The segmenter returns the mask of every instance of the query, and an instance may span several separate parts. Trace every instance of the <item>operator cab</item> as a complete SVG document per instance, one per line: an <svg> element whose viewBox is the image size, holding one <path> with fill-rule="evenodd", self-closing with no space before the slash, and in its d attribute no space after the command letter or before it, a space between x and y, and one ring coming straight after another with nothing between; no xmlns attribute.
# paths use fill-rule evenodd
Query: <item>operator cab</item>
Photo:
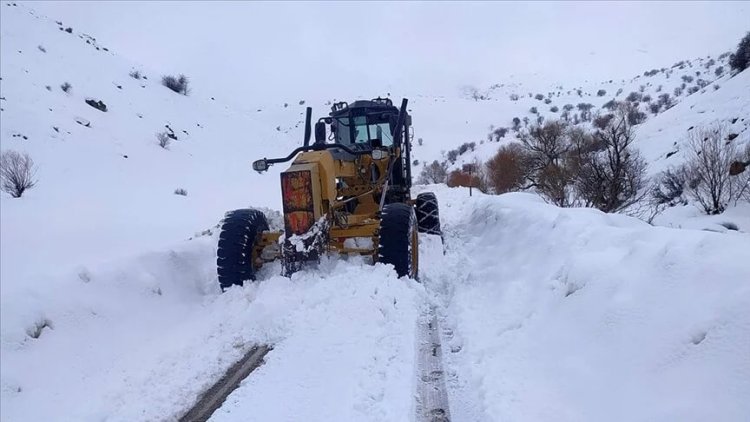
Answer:
<svg viewBox="0 0 750 422"><path fill-rule="evenodd" d="M334 103L328 118L322 118L316 126L316 143L325 143L325 124L330 124L330 136L326 138L337 144L341 144L353 149L362 150L369 150L375 148L394 146L394 133L399 111L393 104L390 99L377 98L372 100L362 100L349 104L345 102ZM411 120L407 114L405 123L408 128Z"/></svg>

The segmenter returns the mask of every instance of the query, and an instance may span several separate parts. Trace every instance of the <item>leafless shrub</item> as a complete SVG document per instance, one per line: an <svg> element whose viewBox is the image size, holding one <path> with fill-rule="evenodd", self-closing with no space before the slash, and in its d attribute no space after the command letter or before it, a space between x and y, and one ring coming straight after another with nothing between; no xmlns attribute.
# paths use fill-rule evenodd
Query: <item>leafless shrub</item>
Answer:
<svg viewBox="0 0 750 422"><path fill-rule="evenodd" d="M163 148L168 150L172 139L170 138L168 133L165 131L161 131L163 132L157 132L156 136L158 145Z"/></svg>
<svg viewBox="0 0 750 422"><path fill-rule="evenodd" d="M179 94L187 96L190 92L189 85L189 79L183 74L181 74L176 77L175 76L167 75L162 77L162 85Z"/></svg>
<svg viewBox="0 0 750 422"><path fill-rule="evenodd" d="M632 126L628 121L627 110L621 107L605 129L597 131L594 135L595 142L603 147L603 150L588 155L584 159L576 179L576 189L579 196L587 206L593 206L605 212L617 212L639 201L646 184L645 174L646 164L637 150L632 147L635 138Z"/></svg>
<svg viewBox="0 0 750 422"><path fill-rule="evenodd" d="M663 93L658 96L658 104L662 106L665 110L667 110L674 106L674 101L671 97L669 93Z"/></svg>
<svg viewBox="0 0 750 422"><path fill-rule="evenodd" d="M593 104L587 103L580 103L576 106L580 113L580 117L582 121L587 122L585 121L590 121L592 117L592 112L590 111L594 108Z"/></svg>
<svg viewBox="0 0 750 422"><path fill-rule="evenodd" d="M521 121L518 117L514 117L512 120L512 129L517 132L519 131L520 127Z"/></svg>
<svg viewBox="0 0 750 422"><path fill-rule="evenodd" d="M605 129L606 127L614 117L614 114L608 113L610 114L606 114L598 116L593 119L593 126L598 129Z"/></svg>
<svg viewBox="0 0 750 422"><path fill-rule="evenodd" d="M14 198L18 198L22 196L25 191L34 187L36 183L35 177L36 171L33 161L29 155L25 153L22 154L16 151L10 150L6 150L0 156L0 187Z"/></svg>
<svg viewBox="0 0 750 422"><path fill-rule="evenodd" d="M447 164L444 162L439 162L436 160L430 164L425 166L422 170L418 179L418 184L424 184L445 183L447 176Z"/></svg>
<svg viewBox="0 0 750 422"><path fill-rule="evenodd" d="M508 129L504 127L498 127L491 132L490 136L490 140L494 140L494 141L499 143L500 139L504 138L508 131Z"/></svg>
<svg viewBox="0 0 750 422"><path fill-rule="evenodd" d="M618 103L614 100L611 100L602 105L602 109L613 110L616 108L617 108Z"/></svg>
<svg viewBox="0 0 750 422"><path fill-rule="evenodd" d="M685 193L687 174L684 166L673 169L668 169L657 176L651 189L651 196L656 204L664 204L668 206L673 206L679 204L686 204L687 202L684 197Z"/></svg>
<svg viewBox="0 0 750 422"><path fill-rule="evenodd" d="M634 91L629 94L628 95L625 100L629 102L634 102L641 101L642 97L642 95L640 92L636 92Z"/></svg>
<svg viewBox="0 0 750 422"><path fill-rule="evenodd" d="M142 79L143 75L142 74L139 70L131 70L133 71L129 72L129 76L137 80L138 80Z"/></svg>
<svg viewBox="0 0 750 422"><path fill-rule="evenodd" d="M750 182L750 171L733 176L729 175L732 163L742 160L742 154L739 153L735 142L725 142L726 127L718 124L707 128L697 128L688 134L689 146L687 152L686 170L687 178L687 191L690 197L697 202L706 214L720 214L732 203L736 202L748 194Z"/></svg>
<svg viewBox="0 0 750 422"><path fill-rule="evenodd" d="M68 93L69 93L72 88L72 85L68 82L64 82L60 87L63 92Z"/></svg>
<svg viewBox="0 0 750 422"><path fill-rule="evenodd" d="M177 188L179 189L175 189L174 193L175 195L186 196L188 195L187 190L186 190L182 188Z"/></svg>
<svg viewBox="0 0 750 422"><path fill-rule="evenodd" d="M621 106L626 114L628 120L628 124L632 126L640 124L644 122L647 118L647 114L641 111L636 103L625 103Z"/></svg>
<svg viewBox="0 0 750 422"><path fill-rule="evenodd" d="M526 177L530 183L528 187L534 187L544 199L559 206L570 206L566 192L566 188L569 184L572 176L566 169L564 163L565 156L569 150L565 135L565 125L557 121L550 121L542 125L533 126L529 129L528 133L521 137L521 142L527 154L527 158L525 162L527 166Z"/></svg>

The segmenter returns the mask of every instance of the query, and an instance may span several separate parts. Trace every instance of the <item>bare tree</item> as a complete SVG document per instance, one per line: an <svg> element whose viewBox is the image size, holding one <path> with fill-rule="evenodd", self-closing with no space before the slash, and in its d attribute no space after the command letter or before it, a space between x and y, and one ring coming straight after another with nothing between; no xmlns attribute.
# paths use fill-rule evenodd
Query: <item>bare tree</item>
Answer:
<svg viewBox="0 0 750 422"><path fill-rule="evenodd" d="M4 151L0 156L0 182L2 189L15 198L21 197L26 190L35 186L36 182L35 178L36 170L33 161L29 155L25 153L22 154L12 150Z"/></svg>
<svg viewBox="0 0 750 422"><path fill-rule="evenodd" d="M730 171L733 162L739 161L741 157L735 142L725 140L726 130L725 126L719 124L706 128L697 128L690 132L686 164L687 184L686 190L691 198L695 200L706 214L721 214L731 202L735 202L745 195L748 189L748 174L731 176Z"/></svg>
<svg viewBox="0 0 750 422"><path fill-rule="evenodd" d="M542 196L546 200L559 206L570 206L566 189L573 177L566 167L564 160L570 148L566 138L566 126L558 121L550 121L542 125L537 125L530 128L528 133L521 137L522 144L528 155L526 178L529 183L525 188L535 188Z"/></svg>
<svg viewBox="0 0 750 422"><path fill-rule="evenodd" d="M616 212L628 207L639 201L646 193L646 181L645 177L646 163L637 150L632 147L635 137L625 109L620 107L615 116L604 129L597 131L594 135L595 143L604 149L597 152L591 153L584 162L579 171L576 183L577 192L587 206L593 206L605 212Z"/></svg>
<svg viewBox="0 0 750 422"><path fill-rule="evenodd" d="M445 183L447 178L447 164L444 162L441 163L435 160L431 164L427 165L422 169L418 182L420 184Z"/></svg>

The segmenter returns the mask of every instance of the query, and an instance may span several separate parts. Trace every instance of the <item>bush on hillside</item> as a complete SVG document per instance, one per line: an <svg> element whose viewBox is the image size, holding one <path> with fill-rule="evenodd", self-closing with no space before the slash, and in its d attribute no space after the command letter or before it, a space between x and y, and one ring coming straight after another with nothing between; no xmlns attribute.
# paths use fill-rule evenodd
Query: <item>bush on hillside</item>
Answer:
<svg viewBox="0 0 750 422"><path fill-rule="evenodd" d="M729 64L732 70L736 72L740 72L750 67L750 32L748 32L739 43L736 51L731 55L729 60Z"/></svg>
<svg viewBox="0 0 750 422"><path fill-rule="evenodd" d="M187 96L190 92L189 85L189 79L183 74L179 74L181 75L175 76L167 75L162 77L162 85L179 94Z"/></svg>
<svg viewBox="0 0 750 422"><path fill-rule="evenodd" d="M7 150L0 155L0 188L8 193L15 198L20 198L26 190L33 188L36 183L35 177L36 171L33 160L26 152L22 154L16 151L11 150Z"/></svg>
<svg viewBox="0 0 750 422"><path fill-rule="evenodd" d="M157 142L159 146L165 149L169 149L170 144L172 139L166 131L162 131L164 132L159 132L156 134Z"/></svg>
<svg viewBox="0 0 750 422"><path fill-rule="evenodd" d="M434 160L431 164L424 166L422 170L418 179L418 184L426 184L445 183L447 176L447 163Z"/></svg>
<svg viewBox="0 0 750 422"><path fill-rule="evenodd" d="M746 157L737 149L736 142L726 141L726 128L722 124L707 128L697 128L688 135L689 145L685 167L688 195L698 203L706 214L720 214L731 204L736 202L747 195L750 183L750 171L733 176L729 173L733 162L741 161Z"/></svg>
<svg viewBox="0 0 750 422"><path fill-rule="evenodd" d="M508 192L521 190L525 181L525 172L529 166L526 162L527 158L522 145L518 143L510 143L500 147L497 152L486 164L486 173L488 184L496 194L500 194Z"/></svg>

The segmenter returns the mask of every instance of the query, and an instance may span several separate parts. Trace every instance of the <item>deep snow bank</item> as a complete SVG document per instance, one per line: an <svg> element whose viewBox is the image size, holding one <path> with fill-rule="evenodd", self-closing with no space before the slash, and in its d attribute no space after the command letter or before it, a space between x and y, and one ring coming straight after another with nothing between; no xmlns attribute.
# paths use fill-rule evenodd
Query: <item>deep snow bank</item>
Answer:
<svg viewBox="0 0 750 422"><path fill-rule="evenodd" d="M27 295L2 306L1 408L3 421L53 420L58 421L96 421L174 420L235 361L256 343L274 344L275 349L266 356L267 363L229 400L237 402L219 418L227 421L238 404L253 406L260 420L405 420L412 410L415 328L425 300L421 285L398 277L392 269L383 265L369 266L357 260L324 262L318 270L299 273L290 279L274 275L281 271L277 265L264 270L265 281L219 294L215 273L215 237L201 237L171 250L113 264L100 270L81 268L79 272L45 285L44 289L27 288Z"/></svg>
<svg viewBox="0 0 750 422"><path fill-rule="evenodd" d="M472 390L477 419L539 421L746 420L750 412L750 282L750 235L733 232L721 233L653 227L635 219L586 209L561 209L545 204L530 194L469 197L464 189L439 189L438 193L449 247L443 270L430 269L424 282L445 304L446 326L455 331L448 345L454 352L448 358L454 377L454 401L465 399L463 392Z"/></svg>

